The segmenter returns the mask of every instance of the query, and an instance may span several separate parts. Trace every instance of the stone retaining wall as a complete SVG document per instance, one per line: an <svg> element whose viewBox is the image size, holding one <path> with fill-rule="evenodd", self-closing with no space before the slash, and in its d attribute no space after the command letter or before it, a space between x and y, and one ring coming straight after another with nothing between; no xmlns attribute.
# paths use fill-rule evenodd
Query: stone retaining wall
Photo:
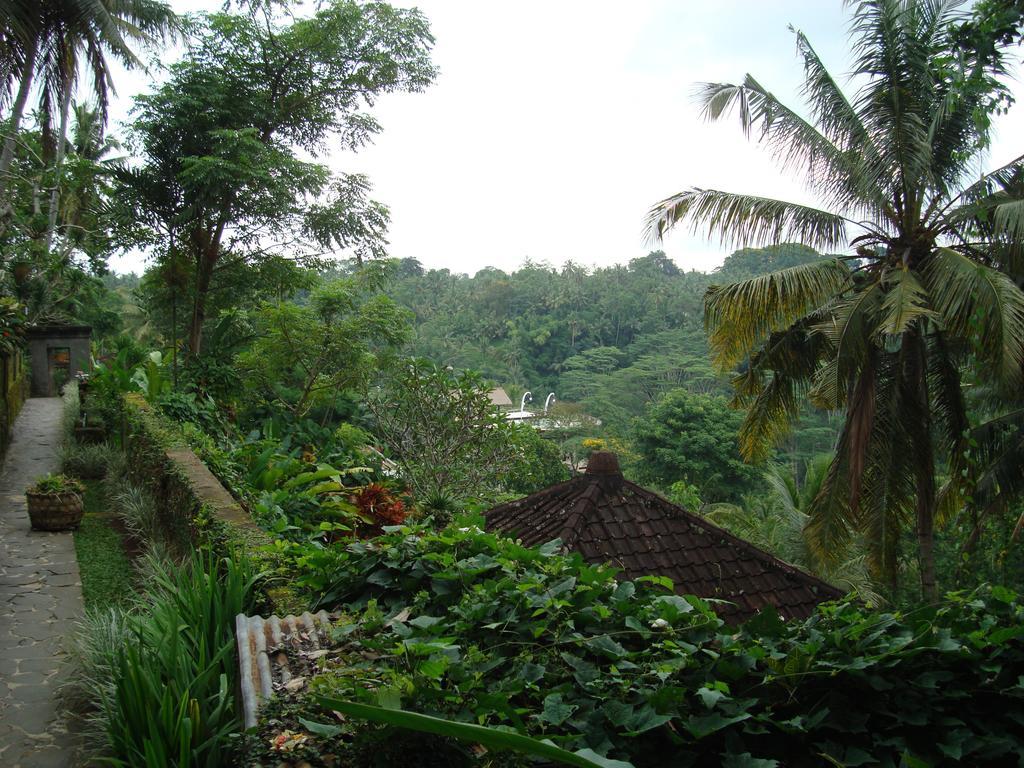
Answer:
<svg viewBox="0 0 1024 768"><path fill-rule="evenodd" d="M188 445L172 423L157 412L138 394L129 394L124 397L122 440L133 480L149 488L157 501L160 518L170 543L184 552L200 544L208 544L225 553L241 551L257 563L258 569L270 572L277 570L272 547L275 538L256 524L247 511L231 494ZM300 612L306 609L289 586L270 586L263 590L274 612Z"/></svg>

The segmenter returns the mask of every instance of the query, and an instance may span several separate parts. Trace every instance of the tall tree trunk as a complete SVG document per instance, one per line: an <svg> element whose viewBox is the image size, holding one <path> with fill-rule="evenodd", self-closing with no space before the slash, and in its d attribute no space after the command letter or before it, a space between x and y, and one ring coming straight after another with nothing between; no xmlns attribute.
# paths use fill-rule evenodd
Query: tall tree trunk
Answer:
<svg viewBox="0 0 1024 768"><path fill-rule="evenodd" d="M937 598L937 589L934 556L934 519L935 499L934 464L929 460L917 480L917 529L922 596L925 601L934 602ZM926 449L931 460L931 446Z"/></svg>
<svg viewBox="0 0 1024 768"><path fill-rule="evenodd" d="M934 451L932 441L931 414L927 375L927 348L925 338L919 333L914 333L915 361L914 376L922 423L915 448L919 455L919 462L916 480L916 524L918 543L918 552L922 597L926 602L934 602L937 598L937 590L934 555L934 519L936 500Z"/></svg>
<svg viewBox="0 0 1024 768"><path fill-rule="evenodd" d="M5 137L2 152L0 152L0 209L0 218L4 215L8 206L7 196L8 188L8 176L16 145L18 133L31 87L37 53L38 41L33 37L26 52L26 57L21 75L19 89L12 109L11 124L9 128L10 133Z"/></svg>
<svg viewBox="0 0 1024 768"><path fill-rule="evenodd" d="M194 303L188 338L188 358L195 358L201 353L202 332L206 314L206 302L212 279L213 270L218 257L218 248L216 244L208 243L199 252L200 256L197 265Z"/></svg>
<svg viewBox="0 0 1024 768"><path fill-rule="evenodd" d="M73 84L69 81L62 96L60 126L57 141L58 141L54 165L54 183L51 191L48 216L48 222L44 242L45 251L49 253L56 227L60 194L60 174L65 157L70 107Z"/></svg>

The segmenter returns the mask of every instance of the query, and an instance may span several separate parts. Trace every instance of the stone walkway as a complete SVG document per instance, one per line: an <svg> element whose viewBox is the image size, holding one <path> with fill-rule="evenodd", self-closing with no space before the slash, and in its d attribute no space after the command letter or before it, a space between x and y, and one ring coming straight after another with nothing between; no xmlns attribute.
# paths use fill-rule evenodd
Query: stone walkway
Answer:
<svg viewBox="0 0 1024 768"><path fill-rule="evenodd" d="M58 398L29 398L17 420L0 477L0 765L9 768L43 768L72 765L73 743L58 713L57 689L67 675L62 673L64 636L69 632L74 619L82 615L83 603L72 532L52 533L31 531L23 492L38 476L59 470L59 449L63 402Z"/></svg>

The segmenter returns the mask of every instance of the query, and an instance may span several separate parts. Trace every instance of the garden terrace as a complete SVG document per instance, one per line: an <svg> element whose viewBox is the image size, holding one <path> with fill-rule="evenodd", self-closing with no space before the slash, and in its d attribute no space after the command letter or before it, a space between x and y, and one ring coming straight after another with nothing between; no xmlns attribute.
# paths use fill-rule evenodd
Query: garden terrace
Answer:
<svg viewBox="0 0 1024 768"><path fill-rule="evenodd" d="M128 394L123 401L123 421L124 439L130 475L149 489L156 499L162 524L171 544L184 553L199 543L210 543L219 551L227 553L239 551L256 560L259 566L271 571L275 565L267 554L275 538L255 523L249 514L187 445L176 425L157 412L140 395ZM289 586L274 586L264 590L274 609L283 612L304 609Z"/></svg>

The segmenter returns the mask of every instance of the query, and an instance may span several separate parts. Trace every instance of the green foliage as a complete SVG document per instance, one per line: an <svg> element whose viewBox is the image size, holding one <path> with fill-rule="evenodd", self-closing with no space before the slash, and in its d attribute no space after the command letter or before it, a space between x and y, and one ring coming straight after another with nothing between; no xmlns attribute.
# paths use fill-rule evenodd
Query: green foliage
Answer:
<svg viewBox="0 0 1024 768"><path fill-rule="evenodd" d="M104 482L104 496L112 514L118 518L129 534L149 549L163 550L165 533L161 526L156 501L148 491L128 478L124 465L112 468Z"/></svg>
<svg viewBox="0 0 1024 768"><path fill-rule="evenodd" d="M743 764L743 759L797 766L855 762L869 757L879 765L980 763L1014 759L1024 742L1020 721L1023 605L1015 592L999 587L949 595L941 605L904 614L867 611L854 601L827 605L805 623L785 623L769 613L736 630L726 629L701 600L673 595L656 581L616 582L608 569L584 564L577 555L559 555L553 545L531 550L461 522L437 533L404 527L368 543L357 543L321 562L321 578L334 577L321 604L343 607L349 617L335 628L336 661L311 683L315 694L544 737L569 752L584 749L638 766ZM352 737L346 728L331 745L337 747Z"/></svg>
<svg viewBox="0 0 1024 768"><path fill-rule="evenodd" d="M121 336L114 339L112 353L101 359L95 361L91 381L92 386L112 396L117 396L133 390L135 387L132 380L134 372L146 359L146 352L130 337Z"/></svg>
<svg viewBox="0 0 1024 768"><path fill-rule="evenodd" d="M39 479L28 488L27 492L48 495L71 494L82 495L85 491L85 485L78 479L61 474L48 474Z"/></svg>
<svg viewBox="0 0 1024 768"><path fill-rule="evenodd" d="M519 495L527 495L569 479L569 471L564 462L561 449L556 442L543 436L531 426L515 426L509 433L508 437L514 454L501 481L503 486L508 492Z"/></svg>
<svg viewBox="0 0 1024 768"><path fill-rule="evenodd" d="M362 175L333 175L327 166L301 157L319 157L333 141L352 151L368 143L382 127L366 111L381 93L422 90L435 76L428 57L433 41L426 21L419 11L397 9L387 4L332 0L303 18L275 13L271 6L253 6L250 13L207 15L196 20L194 35L183 59L171 67L169 78L150 95L140 97L132 137L144 162L120 175L130 210L125 212L148 228L162 265L175 265L175 279L166 282L174 304L180 295L191 304L187 345L191 355L199 354L211 288L220 287L224 271L245 273L272 264L281 277L286 259L305 265L318 264L323 254L340 247L359 259L382 256L388 209L368 197L369 183ZM294 273L288 276L291 290L295 289Z"/></svg>
<svg viewBox="0 0 1024 768"><path fill-rule="evenodd" d="M85 514L79 526L74 533L75 550L81 578L83 598L87 611L101 611L130 602L134 596L134 573L120 532L111 525L111 517L108 513L103 486L94 482L87 484L83 499Z"/></svg>
<svg viewBox="0 0 1024 768"><path fill-rule="evenodd" d="M99 479L104 477L111 460L113 448L107 444L80 444L69 442L63 445L61 451L61 463L63 474L80 479Z"/></svg>
<svg viewBox="0 0 1024 768"><path fill-rule="evenodd" d="M776 245L789 238L814 247L849 247L851 254L781 269L770 274L708 289L704 314L715 364L722 371L734 370L735 404L748 411L739 437L744 457L761 458L789 432L805 393L817 408L846 411L833 463L809 511L808 538L820 559L835 562L857 536L866 541L868 569L894 595L898 589L901 533L915 530L922 598L933 601L938 595L934 556L938 467L950 464L954 494L967 495L972 473L966 459L969 424L963 385L964 371L982 365L1004 392L1019 391L1024 361L1024 296L1018 280L1023 166L1020 157L963 187L991 136L990 114L1008 97L1003 56L1015 34L992 37L975 49L958 40L964 18L955 4L877 0L852 5L853 97L847 98L803 34L795 32L804 70L805 118L782 103L749 74L739 83L706 83L699 92L705 118L715 122L738 113L742 130L757 137L784 169L803 179L825 208L695 187L656 203L648 216L648 229L654 240L680 222L741 245ZM979 17L1000 16L1000 4L982 5Z"/></svg>
<svg viewBox="0 0 1024 768"><path fill-rule="evenodd" d="M553 390L559 398L550 415L555 421L549 436L562 444L562 453L583 460L580 441L587 438L617 439L622 451L633 420L643 415L645 408L672 389L683 388L699 394L730 394L729 382L713 369L708 360L707 338L701 322L703 293L716 280L751 278L771 269L818 261L822 258L811 249L791 244L735 252L716 273L683 272L660 251L631 261L628 265L589 269L570 263L561 268L529 262L509 274L488 267L471 276L440 270L425 271L413 260L399 261L398 278L389 290L397 302L414 311L415 334L408 347L413 354L461 369L474 369L503 386L517 400L523 390L531 390L540 401L543 394ZM792 440L781 448L789 459L800 462L833 445L835 431L827 416L804 407Z"/></svg>
<svg viewBox="0 0 1024 768"><path fill-rule="evenodd" d="M23 346L22 334L24 322L24 317L21 305L12 297L0 296L0 354L10 355Z"/></svg>
<svg viewBox="0 0 1024 768"><path fill-rule="evenodd" d="M323 284L312 293L306 306L288 302L263 305L256 315L257 339L236 360L248 392L301 420L316 405L332 405L343 389L361 387L387 359L394 349L408 338L407 314L380 292L387 282L389 269L379 264L369 264L351 276Z"/></svg>
<svg viewBox="0 0 1024 768"><path fill-rule="evenodd" d="M644 417L635 423L633 440L639 458L630 473L638 479L666 489L681 480L696 487L700 498L707 502L738 500L757 486L758 473L741 459L735 437L743 416L728 408L727 401L721 396L701 395L678 389L670 392L652 406Z"/></svg>
<svg viewBox="0 0 1024 768"><path fill-rule="evenodd" d="M698 487L689 483L684 480L680 480L671 484L667 490L666 497L673 503L691 512L700 510L703 504Z"/></svg>
<svg viewBox="0 0 1024 768"><path fill-rule="evenodd" d="M234 616L252 611L253 577L245 563L200 552L182 566L173 566L151 559L147 564L148 577L145 588L132 612L111 615L109 623L119 627L115 643L98 645L87 640L94 652L79 660L80 697L91 701L96 710L92 716L94 726L101 726L106 734L105 751L122 766L214 766L231 764L230 750L233 734L241 728L233 699L238 672L234 649Z"/></svg>
<svg viewBox="0 0 1024 768"><path fill-rule="evenodd" d="M326 709L349 716L445 737L456 738L469 743L481 745L492 751L514 750L561 764L577 766L581 768L628 768L629 764L600 757L590 750L582 750L572 754L545 741L524 736L518 733L433 717L405 711L343 701L323 696L318 702ZM330 729L336 726L320 726Z"/></svg>
<svg viewBox="0 0 1024 768"><path fill-rule="evenodd" d="M63 440L68 441L72 440L74 428L79 424L81 416L81 400L77 381L68 382L61 393L62 403L62 424Z"/></svg>
<svg viewBox="0 0 1024 768"><path fill-rule="evenodd" d="M839 588L855 594L868 604L877 607L886 603L866 567L865 547L861 540L852 540L844 551L827 560L818 557L809 526L809 510L824 483L832 458L831 454L821 454L807 463L800 479L790 468L779 465L769 466L764 476L767 493L762 495L748 495L736 504L711 504L702 511L709 520L785 561L810 572ZM985 581L980 578L975 584Z"/></svg>
<svg viewBox="0 0 1024 768"><path fill-rule="evenodd" d="M387 373L379 390L370 394L367 404L375 419L374 432L390 452L415 499L424 500L441 494L461 498L484 495L499 488L505 468L513 458L514 449L508 435L512 428L491 404L486 383L478 374L471 372L458 373L425 360L398 361Z"/></svg>

